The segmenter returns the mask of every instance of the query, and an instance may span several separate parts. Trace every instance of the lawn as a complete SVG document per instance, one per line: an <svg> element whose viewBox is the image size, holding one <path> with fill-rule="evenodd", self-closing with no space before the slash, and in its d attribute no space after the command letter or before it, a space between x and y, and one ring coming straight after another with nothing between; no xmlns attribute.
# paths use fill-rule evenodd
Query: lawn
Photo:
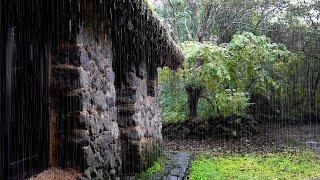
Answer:
<svg viewBox="0 0 320 180"><path fill-rule="evenodd" d="M226 155L213 157L213 155L203 154L196 157L191 164L189 179L192 180L203 180L236 179L244 180L251 179L285 179L292 180L309 179L317 177L320 177L320 161L311 151L301 151L299 152L285 152L273 154L259 155L254 154L236 155Z"/></svg>

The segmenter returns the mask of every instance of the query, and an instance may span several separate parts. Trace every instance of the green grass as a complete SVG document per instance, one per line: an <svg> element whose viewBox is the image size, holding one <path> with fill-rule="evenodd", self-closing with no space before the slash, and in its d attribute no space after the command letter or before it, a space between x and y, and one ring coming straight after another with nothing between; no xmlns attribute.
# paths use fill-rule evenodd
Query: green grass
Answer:
<svg viewBox="0 0 320 180"><path fill-rule="evenodd" d="M298 153L293 153L287 152L275 154L259 155L250 154L244 155L235 155L214 157L207 155L201 155L194 159L191 166L189 177L190 180L220 180L233 179L246 180L255 179L259 180L280 179L297 180L308 179L316 177L320 177L320 160L316 158L312 152L308 151L302 151Z"/></svg>
<svg viewBox="0 0 320 180"><path fill-rule="evenodd" d="M136 176L136 179L140 180L144 180L156 173L162 172L164 169L165 164L164 163L164 157L161 157L159 158L155 161L153 162L152 166L147 169L144 171L140 173Z"/></svg>

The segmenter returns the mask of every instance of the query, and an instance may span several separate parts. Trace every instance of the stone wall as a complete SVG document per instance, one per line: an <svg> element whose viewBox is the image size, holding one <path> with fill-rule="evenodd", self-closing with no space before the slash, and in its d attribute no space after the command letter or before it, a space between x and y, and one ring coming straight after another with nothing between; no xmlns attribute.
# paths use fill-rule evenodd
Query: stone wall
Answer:
<svg viewBox="0 0 320 180"><path fill-rule="evenodd" d="M115 179L130 174L140 172L148 167L161 152L161 144L162 140L160 114L158 103L156 68L152 61L148 61L146 57L139 59L128 52L117 49L121 47L118 42L108 39L108 35L101 33L94 35L93 30L88 28L79 32L73 40L65 40L59 43L58 51L51 53L58 56L52 57L50 79L50 111L51 143L50 150L52 166L75 167L84 172L82 178L86 179ZM112 46L117 43L117 48ZM127 55L118 53L128 53Z"/></svg>
<svg viewBox="0 0 320 180"><path fill-rule="evenodd" d="M148 81L147 67L142 61L136 70L134 67L128 68L134 71L126 73L125 77L125 81L117 91L117 102L119 111L118 116L118 120L121 133L123 164L123 172L126 174L131 174L142 171L150 165L156 157L158 157L161 152L161 143L162 141L160 113L158 103L158 92L155 91L157 83Z"/></svg>
<svg viewBox="0 0 320 180"><path fill-rule="evenodd" d="M61 43L58 51L58 56L52 60L51 83L51 118L57 126L56 135L57 137L56 144L51 145L57 147L51 154L56 155L58 165L63 166L76 167L84 171L83 178L94 179L114 179L120 176L121 170L121 166L120 147L117 141L120 134L117 122L116 93L114 84L115 76L112 67L112 54L110 41L102 36L97 39L85 32L81 31L76 38L76 42L65 42Z"/></svg>
<svg viewBox="0 0 320 180"><path fill-rule="evenodd" d="M32 2L13 0L5 0L6 4L11 5L0 13L7 18L2 18L8 26L12 23L23 32L19 36L26 37L25 41L17 37L18 43L22 46L24 42L32 42L36 39L38 44L46 44L46 46L34 47L35 51L49 53L49 101L50 151L49 160L51 166L76 167L84 172L83 178L94 179L116 179L124 172L138 172L147 167L161 150L161 127L157 97L155 76L150 75L150 71L156 71L156 66L166 65L176 68L181 62L181 53L167 31L158 19L146 5L144 1L85 0L75 1L68 0L56 1L50 1L32 0ZM39 69L45 69L47 59L43 59L44 63ZM129 64L135 64L129 68L125 67ZM31 22L29 16L34 16ZM5 35L3 30L1 38ZM40 93L38 98L43 98ZM42 74L40 78L46 77ZM117 76L120 83L116 80Z"/></svg>

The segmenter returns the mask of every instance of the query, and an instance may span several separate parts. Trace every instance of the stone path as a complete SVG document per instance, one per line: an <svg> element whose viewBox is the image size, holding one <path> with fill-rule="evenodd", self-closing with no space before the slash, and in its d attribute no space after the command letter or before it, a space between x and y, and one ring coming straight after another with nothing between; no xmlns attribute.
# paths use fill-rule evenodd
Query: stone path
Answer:
<svg viewBox="0 0 320 180"><path fill-rule="evenodd" d="M320 142L314 141L307 141L306 144L307 147L310 148L315 151L315 153L319 158L320 156Z"/></svg>
<svg viewBox="0 0 320 180"><path fill-rule="evenodd" d="M149 180L184 180L186 177L189 166L190 161L194 153L182 151L177 151L179 152L167 152L165 153L168 160L166 161L165 166L164 172L163 172L156 174L149 178Z"/></svg>

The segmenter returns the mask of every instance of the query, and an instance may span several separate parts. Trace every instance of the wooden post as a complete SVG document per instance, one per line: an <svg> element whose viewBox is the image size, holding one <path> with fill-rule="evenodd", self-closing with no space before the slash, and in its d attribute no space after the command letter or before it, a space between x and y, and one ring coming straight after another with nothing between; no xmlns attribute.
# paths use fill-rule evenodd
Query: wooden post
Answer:
<svg viewBox="0 0 320 180"><path fill-rule="evenodd" d="M49 103L48 107L49 113L49 166L51 167L55 167L58 165L57 160L57 139L56 135L57 127L57 113L55 108L57 103L54 97L52 96L50 86L52 78L51 69L52 71L52 60L53 58L51 50L49 53L49 61L48 66L49 72L48 79L49 93Z"/></svg>

